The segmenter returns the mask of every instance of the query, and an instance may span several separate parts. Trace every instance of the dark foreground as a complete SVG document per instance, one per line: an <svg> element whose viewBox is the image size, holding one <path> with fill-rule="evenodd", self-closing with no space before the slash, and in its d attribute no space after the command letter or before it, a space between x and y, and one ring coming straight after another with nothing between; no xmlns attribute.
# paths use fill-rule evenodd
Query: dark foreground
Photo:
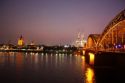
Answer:
<svg viewBox="0 0 125 83"><path fill-rule="evenodd" d="M106 67L97 67L93 68L89 66L85 63L85 57L78 55L68 54L50 54L30 53L6 52L0 52L0 83L112 83L117 81L119 83L123 81L124 82L125 73L125 69L124 68Z"/></svg>

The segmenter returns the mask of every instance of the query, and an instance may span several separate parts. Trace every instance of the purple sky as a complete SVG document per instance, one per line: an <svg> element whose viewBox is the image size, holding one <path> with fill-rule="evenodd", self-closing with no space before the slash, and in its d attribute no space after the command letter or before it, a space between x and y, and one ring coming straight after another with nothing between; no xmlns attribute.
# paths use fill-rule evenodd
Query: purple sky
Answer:
<svg viewBox="0 0 125 83"><path fill-rule="evenodd" d="M78 32L84 33L85 37L86 40L88 36L88 35L92 33L102 33L105 27L112 19L115 16L121 11L125 8L125 0L0 0L0 43L6 43L10 40L12 44L13 43L17 44L17 40L21 34L22 36L23 34L24 40L27 43L31 43L29 42L33 41L37 44L47 44L51 45L60 44L70 44L75 40L76 40Z"/></svg>

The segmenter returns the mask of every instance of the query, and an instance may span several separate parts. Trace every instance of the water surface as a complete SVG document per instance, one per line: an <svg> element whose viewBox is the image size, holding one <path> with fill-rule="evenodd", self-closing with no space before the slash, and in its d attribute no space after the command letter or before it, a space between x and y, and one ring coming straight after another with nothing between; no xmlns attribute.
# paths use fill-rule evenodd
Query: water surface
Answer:
<svg viewBox="0 0 125 83"><path fill-rule="evenodd" d="M93 68L89 66L85 63L85 58L84 56L69 54L70 55L64 54L49 54L35 53L31 53L5 52L0 52L0 83L112 83L116 82L121 83L122 81L125 82L124 80L125 76L125 70L124 68L106 67L95 67Z"/></svg>
<svg viewBox="0 0 125 83"><path fill-rule="evenodd" d="M85 58L83 57L82 56L69 54L70 55L64 54L53 54L31 53L17 53L11 52L5 53L7 52L1 52L0 55L0 78L3 83L7 82L16 83L84 83L87 79L90 81L94 80L92 78L91 80L89 76L88 79L86 74L91 74L91 68L85 67ZM87 70L88 72L85 71Z"/></svg>

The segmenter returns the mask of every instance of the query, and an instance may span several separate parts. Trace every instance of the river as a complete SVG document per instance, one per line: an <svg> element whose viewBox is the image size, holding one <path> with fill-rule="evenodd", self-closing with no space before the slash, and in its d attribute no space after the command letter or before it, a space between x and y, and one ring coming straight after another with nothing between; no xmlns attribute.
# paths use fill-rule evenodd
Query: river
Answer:
<svg viewBox="0 0 125 83"><path fill-rule="evenodd" d="M120 71L113 68L107 68L103 67L93 68L86 64L85 62L85 58L84 56L69 54L70 55L64 54L53 54L31 53L13 52L0 52L0 82L3 83L108 83L118 81L123 81L124 77L124 70L120 72L116 72L116 71Z"/></svg>

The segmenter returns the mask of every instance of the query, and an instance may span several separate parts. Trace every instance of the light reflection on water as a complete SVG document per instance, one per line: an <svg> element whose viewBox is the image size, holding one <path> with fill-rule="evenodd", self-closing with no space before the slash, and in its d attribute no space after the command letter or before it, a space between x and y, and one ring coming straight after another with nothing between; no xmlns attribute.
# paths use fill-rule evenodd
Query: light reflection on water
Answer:
<svg viewBox="0 0 125 83"><path fill-rule="evenodd" d="M0 52L0 75L1 73L0 77L3 77L3 80L6 78L11 81L13 82L18 81L25 83L29 82L36 83L43 82L43 83L47 82L52 83L52 82L59 83L95 83L95 78L93 69L88 66L86 66L85 59L85 58L86 57L77 55L77 56L70 54L71 55L63 54L55 54L31 53L16 53L12 52L8 53L4 53ZM3 70L4 72L5 73L1 74ZM4 78L2 75L4 74L5 75Z"/></svg>
<svg viewBox="0 0 125 83"><path fill-rule="evenodd" d="M84 56L80 57L82 58L82 67L84 78L84 83L96 83L95 80L94 70L90 67L91 66L86 65L85 61L85 57Z"/></svg>
<svg viewBox="0 0 125 83"><path fill-rule="evenodd" d="M95 80L94 73L94 72L92 68L87 68L85 75L86 77L85 83L94 83L95 82L94 78Z"/></svg>

